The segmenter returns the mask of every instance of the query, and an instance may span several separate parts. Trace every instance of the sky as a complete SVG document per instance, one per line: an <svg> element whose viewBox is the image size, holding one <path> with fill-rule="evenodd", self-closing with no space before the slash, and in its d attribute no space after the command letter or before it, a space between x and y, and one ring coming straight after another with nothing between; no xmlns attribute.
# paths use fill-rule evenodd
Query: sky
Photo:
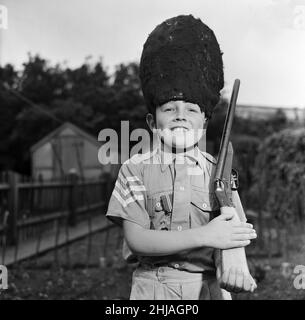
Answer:
<svg viewBox="0 0 305 320"><path fill-rule="evenodd" d="M129 0L0 0L0 16L1 14L1 5L7 7L8 17L7 29L0 28L0 65L10 63L20 68L27 59L27 53L39 54L52 64L65 63L71 67L80 66L88 56L93 64L101 58L111 74L117 64L139 61L144 43L149 33L164 20L180 14L190 14L200 19L214 31L223 53L225 80L225 87L221 94L227 99L231 92L234 79L239 78L241 82L238 103L245 104L284 107L305 107L305 0Z"/></svg>

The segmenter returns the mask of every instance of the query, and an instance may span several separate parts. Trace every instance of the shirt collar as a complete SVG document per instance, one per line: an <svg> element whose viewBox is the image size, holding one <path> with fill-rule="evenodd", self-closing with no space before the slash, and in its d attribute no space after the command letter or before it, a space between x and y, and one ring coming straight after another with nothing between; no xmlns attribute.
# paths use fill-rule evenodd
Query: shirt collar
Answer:
<svg viewBox="0 0 305 320"><path fill-rule="evenodd" d="M160 163L162 172L164 172L169 165L173 163L173 161L176 157L178 159L181 157L186 159L187 164L191 165L189 166L194 166L198 165L202 171L204 167L204 158L201 151L200 150L197 146L194 148L186 152L177 154L166 152L162 150L160 145L158 145L155 151L158 156ZM181 159L182 162L185 159Z"/></svg>

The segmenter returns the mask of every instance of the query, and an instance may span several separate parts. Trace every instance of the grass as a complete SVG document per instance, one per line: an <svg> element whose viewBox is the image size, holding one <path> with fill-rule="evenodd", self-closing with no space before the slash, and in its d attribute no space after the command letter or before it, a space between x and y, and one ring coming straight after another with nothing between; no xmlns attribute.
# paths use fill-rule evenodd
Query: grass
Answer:
<svg viewBox="0 0 305 320"><path fill-rule="evenodd" d="M50 252L36 259L20 263L13 267L8 268L9 276L9 289L0 291L0 300L15 299L89 299L97 300L120 299L128 300L130 291L132 273L136 265L127 265L121 256L121 250L122 238L118 228L110 231L108 235L99 233L91 237L91 242L87 239L73 243L67 248L63 247L56 252ZM298 244L289 249L289 257L273 257L269 259L262 257L252 257L248 259L252 274L259 279L257 290L251 294L237 294L233 299L268 300L279 299L284 300L288 299L305 300L305 289L296 289L293 284L297 274L293 272L296 265L305 265L305 239L303 234L294 235L293 243Z"/></svg>

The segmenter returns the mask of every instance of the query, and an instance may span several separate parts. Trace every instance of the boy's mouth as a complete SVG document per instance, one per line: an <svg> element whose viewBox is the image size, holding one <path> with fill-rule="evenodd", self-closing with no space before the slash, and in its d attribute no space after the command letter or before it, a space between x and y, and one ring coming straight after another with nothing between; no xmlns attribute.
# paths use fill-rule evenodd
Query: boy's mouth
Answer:
<svg viewBox="0 0 305 320"><path fill-rule="evenodd" d="M190 130L186 127L182 126L177 126L172 128L171 127L171 131L176 132L186 132Z"/></svg>

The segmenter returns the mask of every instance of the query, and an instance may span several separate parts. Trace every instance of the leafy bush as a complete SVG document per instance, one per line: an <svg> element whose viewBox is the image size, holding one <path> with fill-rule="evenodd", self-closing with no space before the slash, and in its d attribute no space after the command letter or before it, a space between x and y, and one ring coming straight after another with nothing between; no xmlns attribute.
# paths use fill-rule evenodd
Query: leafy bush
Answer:
<svg viewBox="0 0 305 320"><path fill-rule="evenodd" d="M259 153L256 160L255 170L256 182L252 192L256 193L265 210L270 212L274 218L278 219L283 224L299 220L304 218L304 214L305 205L304 201L305 197L305 128L299 128L297 129L286 129L272 135L263 141L259 149Z"/></svg>

